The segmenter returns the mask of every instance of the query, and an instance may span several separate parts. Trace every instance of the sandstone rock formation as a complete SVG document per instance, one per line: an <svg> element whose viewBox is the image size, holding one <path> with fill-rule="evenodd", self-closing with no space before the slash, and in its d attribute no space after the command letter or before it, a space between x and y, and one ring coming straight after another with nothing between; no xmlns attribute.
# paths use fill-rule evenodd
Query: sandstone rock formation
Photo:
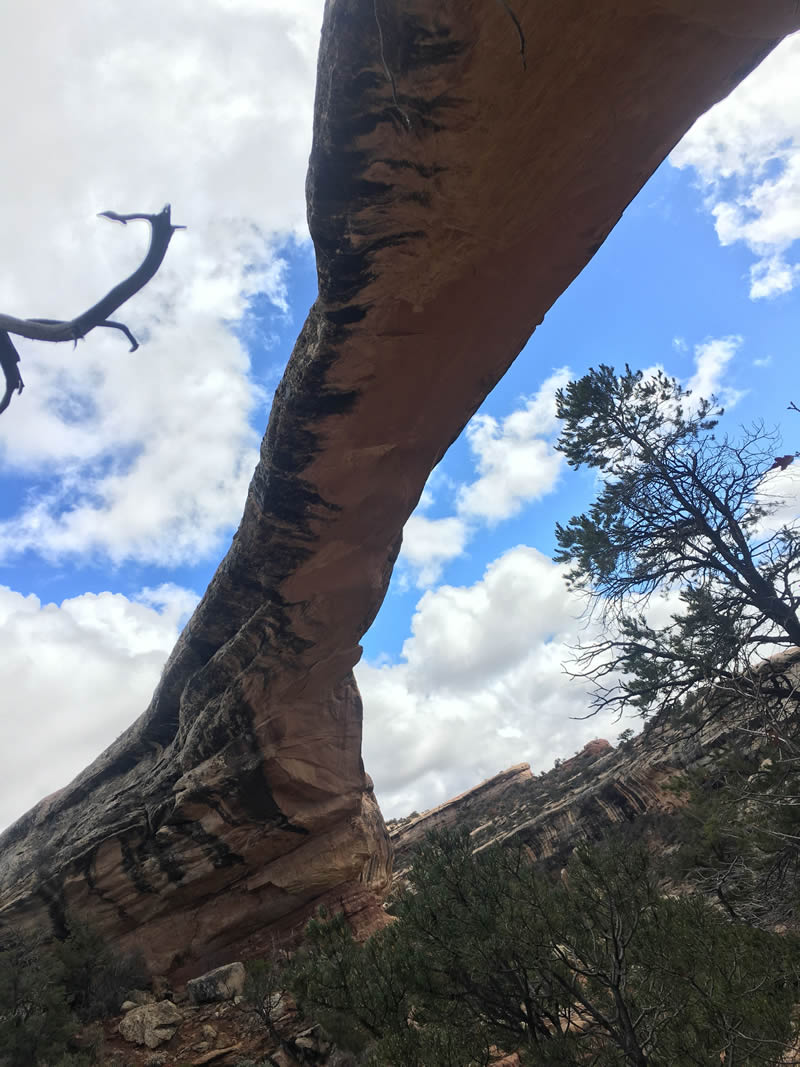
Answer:
<svg viewBox="0 0 800 1067"><path fill-rule="evenodd" d="M511 767L484 781L475 787L426 812L402 820L391 820L388 824L394 855L394 882L401 881L410 867L415 849L430 832L466 826L473 834L479 833L482 826L491 825L495 834L499 833L499 826L495 819L503 813L515 810L518 796L526 796L530 785L534 780L528 762Z"/></svg>
<svg viewBox="0 0 800 1067"><path fill-rule="evenodd" d="M593 740L574 756L560 762L548 772L533 776L527 764L512 767L448 802L408 820L397 820L389 824L395 859L394 883L400 888L414 861L416 850L429 831L458 828L470 832L476 852L495 843L524 844L531 858L561 867L578 844L602 840L613 828L647 817L669 816L682 801L666 786L680 774L692 770L711 768L728 749L733 737L740 746L743 735L730 716L714 718L699 729L652 719L643 733L615 749L606 740Z"/></svg>
<svg viewBox="0 0 800 1067"><path fill-rule="evenodd" d="M326 0L307 192L309 221L317 256L319 292L279 386L239 531L167 664L149 709L73 783L34 808L0 839L0 928L49 925L58 933L73 910L125 946L141 946L153 968L184 977L265 947L274 925L295 925L322 899L362 912L367 925L389 880L389 842L360 755L362 706L352 673L361 638L382 603L403 530L429 473L557 298L599 247L631 198L695 118L732 88L800 19L794 0L564 0L558 3L484 0Z"/></svg>

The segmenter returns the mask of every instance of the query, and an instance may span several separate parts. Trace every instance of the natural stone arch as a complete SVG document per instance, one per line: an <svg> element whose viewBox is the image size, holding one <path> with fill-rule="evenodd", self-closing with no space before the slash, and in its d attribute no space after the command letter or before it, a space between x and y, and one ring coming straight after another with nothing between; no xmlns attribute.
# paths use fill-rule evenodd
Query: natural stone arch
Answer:
<svg viewBox="0 0 800 1067"><path fill-rule="evenodd" d="M611 0L513 3L526 42L523 68L503 5L482 0L402 0L381 6L380 47L373 0L327 0L323 29L308 188L309 223L317 254L319 290L276 395L242 522L229 551L170 657L151 705L126 733L64 790L40 803L0 838L0 925L60 925L71 907L123 944L140 944L154 968L182 977L262 948L323 901L342 906L366 925L377 919L390 868L388 840L360 755L362 707L351 669L361 656L359 642L382 602L406 522L434 465L514 359L547 310L598 249L626 206L696 117L724 95L788 32L800 26L795 0Z"/></svg>

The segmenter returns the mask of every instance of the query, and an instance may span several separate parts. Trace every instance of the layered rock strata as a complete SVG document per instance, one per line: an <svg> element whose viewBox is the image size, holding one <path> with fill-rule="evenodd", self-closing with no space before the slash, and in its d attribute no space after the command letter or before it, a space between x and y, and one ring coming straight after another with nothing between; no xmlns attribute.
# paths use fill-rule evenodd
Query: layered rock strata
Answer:
<svg viewBox="0 0 800 1067"><path fill-rule="evenodd" d="M313 143L307 184L309 224L317 255L319 292L279 385L239 531L165 668L151 705L125 733L71 784L33 809L0 839L0 921L2 928L46 925L60 933L70 911L90 920L121 945L139 945L154 969L186 976L264 947L275 928L296 925L320 900L337 901L369 923L390 876L389 842L360 755L362 708L352 672L363 636L385 594L403 528L432 469L560 294L597 250L632 197L696 117L727 92L788 32L800 26L795 0L564 0L558 2L475 0L327 0L320 49Z"/></svg>
<svg viewBox="0 0 800 1067"><path fill-rule="evenodd" d="M477 852L494 844L524 845L531 859L561 867L577 845L600 841L616 827L649 817L669 816L682 803L678 794L668 787L678 775L707 768L711 774L733 739L742 744L741 719L732 716L713 718L700 728L653 719L641 734L614 749L606 740L591 741L572 757L559 762L550 771L532 775L527 764L514 766L442 805L411 818L390 822L389 827L394 853L394 885L402 888L419 846L428 832L455 828L469 832Z"/></svg>
<svg viewBox="0 0 800 1067"><path fill-rule="evenodd" d="M440 805L421 814L417 813L403 819L390 820L387 826L393 846L394 860L394 883L402 882L412 863L416 849L430 832L467 828L473 836L486 827L491 827L493 841L501 832L501 827L509 815L518 810L520 798L527 798L534 779L528 763L521 763L505 770Z"/></svg>

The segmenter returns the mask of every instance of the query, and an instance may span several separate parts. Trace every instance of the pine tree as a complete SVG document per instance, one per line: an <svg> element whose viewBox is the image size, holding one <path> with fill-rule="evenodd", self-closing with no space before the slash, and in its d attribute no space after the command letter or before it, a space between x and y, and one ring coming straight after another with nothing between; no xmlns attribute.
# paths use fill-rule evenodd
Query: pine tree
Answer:
<svg viewBox="0 0 800 1067"><path fill-rule="evenodd" d="M716 710L739 701L743 693L764 708L775 708L796 697L794 685L783 667L767 661L777 652L800 646L800 597L794 575L800 560L800 532L794 523L769 522L783 501L770 496L768 474L776 465L777 434L757 423L734 441L715 432L722 412L713 399L696 400L677 381L659 372L651 375L602 365L557 393L557 414L565 422L557 446L574 469L586 466L600 472L600 492L588 511L557 527L558 561L569 566L569 585L587 593L603 624L603 637L579 650L577 671L595 682L594 708L638 708L642 713L681 709L690 694L713 691ZM672 606L669 622L658 625L648 614L656 594Z"/></svg>

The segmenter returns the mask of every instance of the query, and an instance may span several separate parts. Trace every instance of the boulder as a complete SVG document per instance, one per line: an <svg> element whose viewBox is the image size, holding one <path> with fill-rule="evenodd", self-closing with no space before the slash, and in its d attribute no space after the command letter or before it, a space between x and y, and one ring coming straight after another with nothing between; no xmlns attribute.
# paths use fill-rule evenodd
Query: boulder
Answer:
<svg viewBox="0 0 800 1067"><path fill-rule="evenodd" d="M788 0L602 0L538 4L473 0L394 0L326 0L307 188L309 228L315 245L319 290L278 388L238 532L169 659L151 703L138 720L76 779L28 813L0 837L0 931L64 930L69 914L78 914L121 948L141 948L152 970L179 982L233 958L264 954L277 939L292 937L319 904L342 908L364 932L384 919L380 904L390 880L390 844L361 756L362 705L352 671L361 654L360 642L385 597L403 530L430 472L517 355L546 312L599 248L631 199L695 119L730 90L786 34L800 27L800 8Z"/></svg>
<svg viewBox="0 0 800 1067"><path fill-rule="evenodd" d="M331 1050L331 1043L326 1039L320 1026L316 1025L305 1029L298 1033L292 1042L296 1048L315 1053L319 1056L323 1055Z"/></svg>
<svg viewBox="0 0 800 1067"><path fill-rule="evenodd" d="M130 1010L119 1023L118 1030L121 1036L127 1041L153 1049L170 1040L183 1019L182 1012L170 1001L162 1001L154 1003L142 1005Z"/></svg>
<svg viewBox="0 0 800 1067"><path fill-rule="evenodd" d="M215 969L188 982L186 988L190 1001L196 1004L219 1001L227 1001L243 994L246 977L245 966L240 962L234 962Z"/></svg>

